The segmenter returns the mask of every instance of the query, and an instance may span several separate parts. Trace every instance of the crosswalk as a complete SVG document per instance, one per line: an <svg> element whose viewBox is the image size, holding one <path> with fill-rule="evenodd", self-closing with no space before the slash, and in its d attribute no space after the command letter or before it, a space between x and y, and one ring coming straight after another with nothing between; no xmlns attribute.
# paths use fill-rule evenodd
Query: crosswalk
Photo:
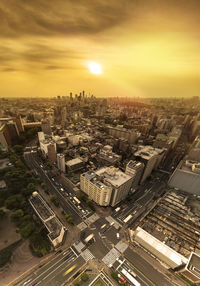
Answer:
<svg viewBox="0 0 200 286"><path fill-rule="evenodd" d="M91 251L87 249L85 250L81 253L81 255L84 259L86 262L90 260L95 258L91 252L89 252Z"/></svg>
<svg viewBox="0 0 200 286"><path fill-rule="evenodd" d="M128 244L122 241L119 241L115 246L115 248L121 252L122 253L124 253L127 248L128 248Z"/></svg>
<svg viewBox="0 0 200 286"><path fill-rule="evenodd" d="M81 252L81 251L85 246L81 241L77 244L74 243L73 246L80 254Z"/></svg>
<svg viewBox="0 0 200 286"><path fill-rule="evenodd" d="M77 227L82 231L88 227L86 223L84 222L82 222L78 224Z"/></svg>
<svg viewBox="0 0 200 286"><path fill-rule="evenodd" d="M105 257L101 260L108 266L112 264L114 264L114 263L119 256L120 256L120 252L114 248L113 248L104 256Z"/></svg>

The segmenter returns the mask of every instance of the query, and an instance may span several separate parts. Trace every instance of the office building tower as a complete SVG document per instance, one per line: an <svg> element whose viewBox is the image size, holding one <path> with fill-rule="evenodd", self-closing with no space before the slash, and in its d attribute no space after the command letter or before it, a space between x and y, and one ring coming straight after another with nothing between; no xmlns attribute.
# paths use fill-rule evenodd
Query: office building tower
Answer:
<svg viewBox="0 0 200 286"><path fill-rule="evenodd" d="M51 135L52 133L51 128L50 121L45 119L46 120L42 120L41 124L41 128L44 133L44 134Z"/></svg>
<svg viewBox="0 0 200 286"><path fill-rule="evenodd" d="M142 176L144 168L144 164L142 162L134 161L130 160L126 166L126 168L125 172L128 176L129 174L133 179L132 184L132 188L134 191L139 184Z"/></svg>
<svg viewBox="0 0 200 286"><path fill-rule="evenodd" d="M56 143L52 142L47 146L48 154L48 159L51 163L55 163L57 158L56 153Z"/></svg>
<svg viewBox="0 0 200 286"><path fill-rule="evenodd" d="M17 128L19 132L19 133L24 132L24 128L21 117L20 115L17 115L15 119L15 122L17 126Z"/></svg>
<svg viewBox="0 0 200 286"><path fill-rule="evenodd" d="M64 174L65 172L65 155L60 153L58 153L57 156L57 163L58 169L62 171Z"/></svg>
<svg viewBox="0 0 200 286"><path fill-rule="evenodd" d="M165 154L165 150L166 151L163 147L162 149L155 148L151 146L139 146L139 149L134 153L135 159L145 164L143 175L141 181L141 183L145 181L147 177L149 177L154 169L156 169L162 160Z"/></svg>

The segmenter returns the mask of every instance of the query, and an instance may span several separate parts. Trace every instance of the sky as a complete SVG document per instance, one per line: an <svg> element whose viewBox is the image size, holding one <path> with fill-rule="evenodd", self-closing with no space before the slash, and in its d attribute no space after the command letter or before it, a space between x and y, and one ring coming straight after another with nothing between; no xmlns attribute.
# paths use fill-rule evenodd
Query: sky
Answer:
<svg viewBox="0 0 200 286"><path fill-rule="evenodd" d="M0 97L51 97L59 95L66 96L71 92L78 93L83 90L98 97L122 96L127 97L187 97L200 95L200 0L55 0L0 0ZM88 65L91 61L99 63L102 68L102 74L98 75L93 74L88 70Z"/></svg>

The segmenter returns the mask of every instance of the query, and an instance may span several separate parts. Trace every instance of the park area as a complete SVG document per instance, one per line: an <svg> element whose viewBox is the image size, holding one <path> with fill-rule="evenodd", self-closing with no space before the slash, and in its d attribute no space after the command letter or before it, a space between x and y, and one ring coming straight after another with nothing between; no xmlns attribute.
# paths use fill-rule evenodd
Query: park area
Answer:
<svg viewBox="0 0 200 286"><path fill-rule="evenodd" d="M6 215L1 219L0 224L0 250L7 247L17 241L21 239L21 238L20 234L16 232L16 227L14 223L10 221L9 217L10 211L6 210ZM5 212L5 209L4 210Z"/></svg>
<svg viewBox="0 0 200 286"><path fill-rule="evenodd" d="M106 285L102 279L100 277L98 280L94 282L95 283L91 285L93 286L106 286Z"/></svg>

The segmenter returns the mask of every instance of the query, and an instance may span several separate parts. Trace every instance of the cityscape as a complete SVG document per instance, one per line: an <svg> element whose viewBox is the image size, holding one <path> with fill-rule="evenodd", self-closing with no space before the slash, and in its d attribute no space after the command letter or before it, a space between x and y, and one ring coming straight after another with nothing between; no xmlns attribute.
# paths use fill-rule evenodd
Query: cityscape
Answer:
<svg viewBox="0 0 200 286"><path fill-rule="evenodd" d="M0 6L3 21L0 29L1 49L0 122L0 286L177 286L200 285L200 122L199 23L200 6L198 1L169 1L99 0L44 2L40 0L32 1L14 1L8 2L3 0Z"/></svg>

